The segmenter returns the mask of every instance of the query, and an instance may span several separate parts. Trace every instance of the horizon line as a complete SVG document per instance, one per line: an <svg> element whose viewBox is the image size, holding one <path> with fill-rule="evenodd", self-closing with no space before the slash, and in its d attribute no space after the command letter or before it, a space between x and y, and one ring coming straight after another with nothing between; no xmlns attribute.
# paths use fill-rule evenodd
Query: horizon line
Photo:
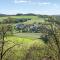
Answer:
<svg viewBox="0 0 60 60"><path fill-rule="evenodd" d="M4 15L13 15L22 14L22 15L26 14L30 14L41 15L60 15L60 14L42 14L38 13L40 14L36 13L20 13L10 14L4 13L0 13L1 16L1 14Z"/></svg>

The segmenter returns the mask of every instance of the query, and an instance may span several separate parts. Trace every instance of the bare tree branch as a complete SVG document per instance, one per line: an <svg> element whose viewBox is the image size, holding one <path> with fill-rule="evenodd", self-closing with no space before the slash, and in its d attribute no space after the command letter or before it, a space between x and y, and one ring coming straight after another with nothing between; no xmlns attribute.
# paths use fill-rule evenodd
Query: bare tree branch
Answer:
<svg viewBox="0 0 60 60"><path fill-rule="evenodd" d="M22 45L20 44L16 44L10 47L6 50L5 51L2 56L3 57L6 53L8 51L17 45Z"/></svg>

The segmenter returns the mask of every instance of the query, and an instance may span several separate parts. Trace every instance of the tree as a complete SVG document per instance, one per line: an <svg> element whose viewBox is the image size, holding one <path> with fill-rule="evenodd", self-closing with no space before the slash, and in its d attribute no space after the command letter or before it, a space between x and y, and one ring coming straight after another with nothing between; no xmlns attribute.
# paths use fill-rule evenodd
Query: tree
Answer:
<svg viewBox="0 0 60 60"><path fill-rule="evenodd" d="M6 24L15 23L15 19L10 17L9 17L5 19L1 22L5 24L6 22Z"/></svg>
<svg viewBox="0 0 60 60"><path fill-rule="evenodd" d="M48 35L47 39L48 37L48 42L49 54L53 54L54 56L54 60L60 60L60 36L59 25L56 23L55 18L50 16L48 19L49 26L50 32L49 30L46 34ZM53 53L51 53L52 50Z"/></svg>
<svg viewBox="0 0 60 60"><path fill-rule="evenodd" d="M53 40L53 41L57 47L58 53L58 60L60 60L60 43L59 38L60 40L59 36L60 37L59 29L57 25L57 29L54 28L54 24L51 24L51 35L50 36ZM55 27L56 27L56 26L55 25Z"/></svg>
<svg viewBox="0 0 60 60"><path fill-rule="evenodd" d="M8 25L5 24L0 25L0 36L1 36L0 42L1 44L0 44L0 48L1 50L0 50L0 60L3 60L4 55L11 49L15 46L20 44L16 44L14 43L14 45L6 49L4 52L4 47L6 42L5 40L5 38L8 31L11 31L10 27L8 28ZM10 25L9 26L10 26Z"/></svg>

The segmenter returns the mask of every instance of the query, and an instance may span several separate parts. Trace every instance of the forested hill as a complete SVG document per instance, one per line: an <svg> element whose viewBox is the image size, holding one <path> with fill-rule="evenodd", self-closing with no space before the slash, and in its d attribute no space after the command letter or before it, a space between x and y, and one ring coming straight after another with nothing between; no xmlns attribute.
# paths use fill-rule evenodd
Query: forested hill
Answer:
<svg viewBox="0 0 60 60"><path fill-rule="evenodd" d="M44 17L42 18L50 16L55 16L59 21L60 19L60 15L44 15L31 13L26 14L18 13L14 15L4 14L0 14L0 16L28 16L26 15L31 16L35 16Z"/></svg>

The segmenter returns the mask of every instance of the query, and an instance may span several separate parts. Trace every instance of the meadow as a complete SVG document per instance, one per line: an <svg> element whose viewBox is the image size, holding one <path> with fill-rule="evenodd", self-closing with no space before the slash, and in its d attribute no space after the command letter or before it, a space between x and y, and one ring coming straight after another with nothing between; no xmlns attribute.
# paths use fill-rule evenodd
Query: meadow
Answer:
<svg viewBox="0 0 60 60"><path fill-rule="evenodd" d="M55 46L55 42L51 34L52 34L51 30L48 30L52 28L51 27L50 25L48 26L49 25L45 25L45 23L49 23L48 24L52 22L48 22L44 21L48 18L44 18L36 16L6 16L4 17L0 17L0 22L4 21L6 18L9 22L9 19L7 19L8 17L16 19L14 18L29 18L32 20L28 20L24 22L12 23L0 23L0 25L4 25L2 26L3 28L0 27L0 31L5 34L3 35L0 33L2 37L1 38L2 41L3 39L4 43L5 44L1 43L4 45L3 48L3 54L5 51L4 57L3 55L3 59L0 60L43 60L45 58L49 60L50 59L51 60L55 59L53 60L58 60L57 55L58 57L58 50L56 44ZM16 30L15 27L17 24L23 24L24 26L27 25L27 26L30 25L34 26L34 24L41 27L38 28L43 27L39 30L43 31L43 33L41 32L42 33L38 32L38 33L33 31L36 29L32 29L32 32L30 31L27 32L27 29L26 32L22 31L22 32ZM9 31L8 32L6 31L8 28ZM26 29L27 28L23 28L22 30ZM10 25L6 27L5 25ZM7 34L4 33L7 32ZM49 29L46 28L48 27ZM54 24L53 26L55 26ZM55 36L54 34L53 36ZM44 24L41 24L42 23ZM11 33L12 32L14 33Z"/></svg>
<svg viewBox="0 0 60 60"><path fill-rule="evenodd" d="M9 17L14 18L31 18L31 20L24 22L22 23L25 24L31 24L35 23L44 22L44 18L40 18L37 16L6 16L4 17L0 17L0 21L1 21Z"/></svg>
<svg viewBox="0 0 60 60"><path fill-rule="evenodd" d="M45 51L45 48L47 47L46 44L44 44L44 42L41 40L39 39L26 38L25 36L23 39L22 37L16 37L16 36L9 36L5 38L5 41L9 41L5 44L4 48L5 47L4 50L6 50L8 48L14 45L15 44L17 45L15 46L11 49L9 51L7 51L7 53L5 54L5 56L4 56L4 60L26 60L26 58L28 54L28 58L27 59L30 60L30 59L35 59L36 60L36 59L40 59L43 58L44 55L48 53ZM34 48L34 49L33 49ZM45 52L44 51L45 51ZM30 53L31 53L31 54ZM30 58L31 57L31 58Z"/></svg>

